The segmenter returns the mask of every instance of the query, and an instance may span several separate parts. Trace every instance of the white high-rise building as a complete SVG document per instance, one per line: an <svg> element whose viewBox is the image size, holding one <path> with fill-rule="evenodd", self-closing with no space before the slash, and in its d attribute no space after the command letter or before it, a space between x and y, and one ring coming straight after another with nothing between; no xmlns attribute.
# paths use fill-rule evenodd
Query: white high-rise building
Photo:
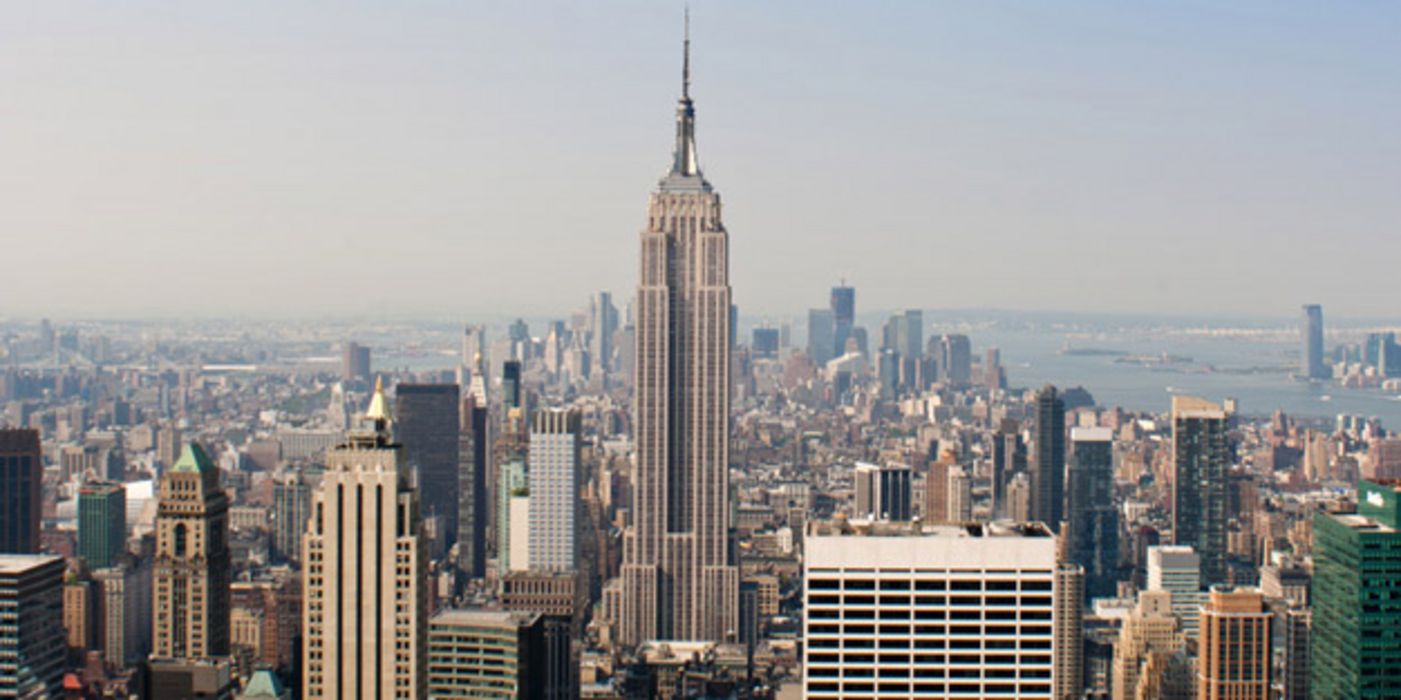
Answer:
<svg viewBox="0 0 1401 700"><path fill-rule="evenodd" d="M947 520L956 524L973 521L972 508L973 503L972 492L972 480L964 467L955 465L949 468L947 476L948 480L947 493L948 504L947 509Z"/></svg>
<svg viewBox="0 0 1401 700"><path fill-rule="evenodd" d="M1042 524L1014 525L925 526L891 523L833 522L811 524L805 541L804 576L804 693L807 698L873 698L978 697L1054 698L1057 655L1073 649L1079 640L1058 640L1057 629L1072 630L1078 626L1060 624L1061 609L1056 604L1058 596L1079 595L1073 577L1057 576L1056 538Z"/></svg>
<svg viewBox="0 0 1401 700"><path fill-rule="evenodd" d="M529 437L529 456L528 568L537 570L572 571L578 566L579 546L577 537L579 498L580 419L577 413L558 409L546 409L535 413Z"/></svg>
<svg viewBox="0 0 1401 700"><path fill-rule="evenodd" d="M1171 595L1171 609L1180 621L1182 631L1190 638L1196 634L1204 594L1201 589L1201 559L1191 546L1164 545L1148 547L1147 586L1150 591L1168 591Z"/></svg>

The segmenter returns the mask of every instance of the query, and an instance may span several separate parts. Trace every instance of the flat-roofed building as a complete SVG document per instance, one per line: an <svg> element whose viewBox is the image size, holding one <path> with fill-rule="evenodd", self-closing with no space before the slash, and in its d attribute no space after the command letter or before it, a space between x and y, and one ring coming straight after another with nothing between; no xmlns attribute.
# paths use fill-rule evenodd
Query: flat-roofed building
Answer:
<svg viewBox="0 0 1401 700"><path fill-rule="evenodd" d="M545 692L551 683L544 615L538 613L477 610L445 610L434 616L429 623L428 648L428 678L429 696L436 699L467 699L514 698L531 699L553 697Z"/></svg>
<svg viewBox="0 0 1401 700"><path fill-rule="evenodd" d="M1080 640L1057 640L1058 595L1079 595L1079 590L1056 590L1070 580L1058 577L1056 537L1041 523L953 526L832 521L810 524L804 546L804 639L805 696L811 698L897 698L1002 695L1021 698L1054 698L1056 658Z"/></svg>
<svg viewBox="0 0 1401 700"><path fill-rule="evenodd" d="M0 698L31 698L58 697L67 652L63 618L63 579L66 571L64 559L60 556L29 554L0 554Z"/></svg>

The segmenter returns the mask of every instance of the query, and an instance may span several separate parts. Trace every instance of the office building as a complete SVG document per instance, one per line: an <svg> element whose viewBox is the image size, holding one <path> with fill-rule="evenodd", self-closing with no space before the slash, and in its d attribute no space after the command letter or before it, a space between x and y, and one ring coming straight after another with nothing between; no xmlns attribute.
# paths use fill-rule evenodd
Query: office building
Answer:
<svg viewBox="0 0 1401 700"><path fill-rule="evenodd" d="M1012 518L1007 501L1008 497L1007 488L1010 482L1016 475L1025 473L1028 467L1026 446L1022 439L1015 421L1004 420L997 432L992 434L992 474L991 479L993 519Z"/></svg>
<svg viewBox="0 0 1401 700"><path fill-rule="evenodd" d="M1171 610L1179 618L1181 630L1190 638L1197 633L1199 611L1202 601L1202 560L1191 547L1163 545L1148 547L1147 582L1148 591L1167 591L1171 596Z"/></svg>
<svg viewBox="0 0 1401 700"><path fill-rule="evenodd" d="M649 639L720 640L737 626L739 573L730 536L729 444L731 347L728 235L721 221L720 196L703 176L696 159L695 110L689 95L689 38L687 42L682 94L677 111L677 131L673 165L650 198L647 226L641 236L641 275L637 295L634 440L637 445L632 526L624 536L622 643L633 646Z"/></svg>
<svg viewBox="0 0 1401 700"><path fill-rule="evenodd" d="M1067 500L1067 530L1061 534L1067 539L1066 551L1069 560L1085 569L1085 588L1087 598L1111 597L1116 594L1118 577L1119 539L1118 512L1114 504L1113 449L1113 434L1109 428L1078 428L1071 429L1071 451Z"/></svg>
<svg viewBox="0 0 1401 700"><path fill-rule="evenodd" d="M1283 653L1278 671L1282 687L1281 700L1306 700L1310 698L1311 657L1310 642L1312 625L1310 609L1291 606L1276 617L1284 632Z"/></svg>
<svg viewBox="0 0 1401 700"><path fill-rule="evenodd" d="M1301 359L1300 372L1303 377L1309 379L1326 379L1331 376L1329 369L1324 362L1324 325L1321 305L1310 304L1303 306L1303 321L1301 331Z"/></svg>
<svg viewBox="0 0 1401 700"><path fill-rule="evenodd" d="M92 576L95 584L99 621L97 647L108 664L117 667L125 667L138 663L150 654L153 629L150 623L153 606L153 571L150 562L129 559L111 567L93 571Z"/></svg>
<svg viewBox="0 0 1401 700"><path fill-rule="evenodd" d="M219 468L198 444L191 442L161 480L156 525L156 547L154 571L153 629L154 657L172 660L208 659L229 654L229 591L231 567L228 533L229 500L220 483Z"/></svg>
<svg viewBox="0 0 1401 700"><path fill-rule="evenodd" d="M299 473L290 473L278 478L273 485L273 551L277 558L284 561L295 561L300 562L302 537L306 530L306 525L311 516L311 487Z"/></svg>
<svg viewBox="0 0 1401 700"><path fill-rule="evenodd" d="M1054 532L1059 532L1063 518L1065 462L1065 405L1055 386L1046 385L1035 396L1035 420L1034 459L1031 465L1032 505L1031 519L1045 523Z"/></svg>
<svg viewBox="0 0 1401 700"><path fill-rule="evenodd" d="M855 492L855 518L878 520L906 521L911 519L911 498L912 488L910 467L903 465L880 465L858 462L854 470Z"/></svg>
<svg viewBox="0 0 1401 700"><path fill-rule="evenodd" d="M1173 544L1192 547L1201 558L1203 580L1208 585L1226 582L1227 526L1227 475L1231 458L1227 414L1220 405L1198 398L1178 395L1172 401L1173 441Z"/></svg>
<svg viewBox="0 0 1401 700"><path fill-rule="evenodd" d="M345 444L328 452L326 471L313 495L313 514L303 539L302 698L426 698L427 560L417 496L409 482L403 447L390 439L391 415L381 386L377 386L364 418L367 428L353 432Z"/></svg>
<svg viewBox="0 0 1401 700"><path fill-rule="evenodd" d="M517 459L500 465L497 477L496 513L497 521L494 526L496 537L497 570L499 575L511 570L524 570L528 568L529 478L525 464ZM517 555L524 555L528 558L523 562ZM521 525L526 529L521 533ZM515 517L511 517L514 509Z"/></svg>
<svg viewBox="0 0 1401 700"><path fill-rule="evenodd" d="M1084 571L1079 565L1062 563L1057 569L1054 589L1056 610L1055 617L1055 677L1054 695L1059 700L1080 700L1084 694L1084 604Z"/></svg>
<svg viewBox="0 0 1401 700"><path fill-rule="evenodd" d="M98 616L98 602L95 585L91 579L70 570L66 575L63 585L63 622L66 644L72 657L78 657L97 646Z"/></svg>
<svg viewBox="0 0 1401 700"><path fill-rule="evenodd" d="M62 557L36 554L0 554L0 698L56 698L61 696L60 686L67 652L63 616L63 583L65 563Z"/></svg>
<svg viewBox="0 0 1401 700"><path fill-rule="evenodd" d="M756 359L778 359L780 344L779 329L766 327L753 328L752 335L751 348Z"/></svg>
<svg viewBox="0 0 1401 700"><path fill-rule="evenodd" d="M1056 599L1079 592L1059 590L1057 570L1055 537L1041 524L1015 525L926 526L855 522L811 523L804 544L804 695L808 698L986 697L1055 698L1057 658L1080 640L1057 639L1057 630L1066 630Z"/></svg>
<svg viewBox="0 0 1401 700"><path fill-rule="evenodd" d="M958 523L965 523L973 521L973 510L972 477L964 467L958 465L954 465L949 468L947 475L947 502L946 517L949 522Z"/></svg>
<svg viewBox="0 0 1401 700"><path fill-rule="evenodd" d="M151 698L174 698L208 700L232 700L237 684L231 659L226 658L210 659L153 659L148 665L148 691Z"/></svg>
<svg viewBox="0 0 1401 700"><path fill-rule="evenodd" d="M1271 700L1271 613L1265 608L1264 599L1258 590L1234 589L1219 586L1212 589L1202 609L1200 620L1197 672L1197 700Z"/></svg>
<svg viewBox="0 0 1401 700"><path fill-rule="evenodd" d="M564 669L550 666L550 639L547 635L544 616L538 613L473 610L444 610L430 620L429 645L429 693L432 698L444 700L463 699L481 700L495 698L532 700L537 699L564 700L569 686L560 676Z"/></svg>
<svg viewBox="0 0 1401 700"><path fill-rule="evenodd" d="M971 381L972 356L970 339L965 335L954 334L940 336L937 350L939 379L943 383L957 387L967 387Z"/></svg>
<svg viewBox="0 0 1401 700"><path fill-rule="evenodd" d="M371 375L371 351L369 347L360 345L354 341L350 341L344 346L342 361L341 380L346 383L357 382L369 382Z"/></svg>
<svg viewBox="0 0 1401 700"><path fill-rule="evenodd" d="M1345 514L1319 512L1313 517L1314 559L1310 697L1331 700L1346 698L1401 698L1401 564L1401 488L1393 482L1364 482L1359 483L1357 513Z"/></svg>
<svg viewBox="0 0 1401 700"><path fill-rule="evenodd" d="M576 412L557 409L547 409L536 412L532 424L529 441L529 507L528 556L529 568L547 571L573 571L578 567L580 549L578 540L581 474L580 469L580 417Z"/></svg>
<svg viewBox="0 0 1401 700"><path fill-rule="evenodd" d="M492 435L484 363L479 362L463 398L459 416L458 477L458 535L458 568L471 579L486 576L487 541L490 519L491 487L495 484L490 474L490 460ZM519 362L508 361L503 366L504 411L516 410L523 401Z"/></svg>
<svg viewBox="0 0 1401 700"><path fill-rule="evenodd" d="M591 375L607 375L612 371L613 345L613 336L618 327L618 312L611 299L611 293L601 290L590 299L589 355L592 366L590 370Z"/></svg>
<svg viewBox="0 0 1401 700"><path fill-rule="evenodd" d="M126 551L126 491L124 485L117 483L96 481L87 483L79 489L78 504L78 554L92 570L115 566Z"/></svg>
<svg viewBox="0 0 1401 700"><path fill-rule="evenodd" d="M415 475L424 518L437 517L442 518L444 547L450 546L458 537L460 444L459 388L457 384L399 384L395 389L395 438L402 445L409 470Z"/></svg>
<svg viewBox="0 0 1401 700"><path fill-rule="evenodd" d="M829 307L833 316L833 335L834 345L833 356L839 357L846 352L848 341L852 337L855 326L855 301L856 291L854 287L848 286L844 283L831 288Z"/></svg>
<svg viewBox="0 0 1401 700"><path fill-rule="evenodd" d="M43 465L39 431L28 429L0 429L0 553L30 554L38 553L40 548L41 492Z"/></svg>
<svg viewBox="0 0 1401 700"><path fill-rule="evenodd" d="M811 309L808 315L808 343L807 354L819 368L823 366L837 355L836 348L836 338L835 319L830 309Z"/></svg>
<svg viewBox="0 0 1401 700"><path fill-rule="evenodd" d="M1179 651L1182 647L1178 617L1172 613L1172 595L1165 591L1141 591L1135 607L1122 622L1118 641L1114 648L1111 687L1113 700L1134 700L1139 697L1159 697L1155 695L1139 695L1138 691L1144 680L1152 681L1153 672L1145 679L1144 668L1155 655L1161 658Z"/></svg>

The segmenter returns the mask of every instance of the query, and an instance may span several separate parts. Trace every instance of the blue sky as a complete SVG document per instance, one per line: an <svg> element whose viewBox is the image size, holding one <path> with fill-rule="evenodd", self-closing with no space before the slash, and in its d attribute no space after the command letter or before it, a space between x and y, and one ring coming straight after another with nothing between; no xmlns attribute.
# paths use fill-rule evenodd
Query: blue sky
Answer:
<svg viewBox="0 0 1401 700"><path fill-rule="evenodd" d="M1304 301L1320 301L1333 316L1396 316L1401 223L1401 6L1388 3L756 2L693 2L694 84L702 167L724 196L736 300L748 314L783 315L824 303L827 287L843 277L858 287L861 307L1038 309L1219 315L1291 315ZM0 232L11 260L1 314L70 316L372 314L440 316L566 312L597 288L630 295L647 194L668 163L680 60L681 3L238 2L138 2L0 2Z"/></svg>

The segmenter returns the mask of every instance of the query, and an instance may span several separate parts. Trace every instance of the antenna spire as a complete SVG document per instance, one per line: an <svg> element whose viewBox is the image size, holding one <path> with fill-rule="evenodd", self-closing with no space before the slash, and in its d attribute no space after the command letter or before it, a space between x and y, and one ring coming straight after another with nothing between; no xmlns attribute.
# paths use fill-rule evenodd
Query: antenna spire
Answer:
<svg viewBox="0 0 1401 700"><path fill-rule="evenodd" d="M685 6L684 21L683 63L683 99L689 99L690 71L690 48L689 25L689 4Z"/></svg>

